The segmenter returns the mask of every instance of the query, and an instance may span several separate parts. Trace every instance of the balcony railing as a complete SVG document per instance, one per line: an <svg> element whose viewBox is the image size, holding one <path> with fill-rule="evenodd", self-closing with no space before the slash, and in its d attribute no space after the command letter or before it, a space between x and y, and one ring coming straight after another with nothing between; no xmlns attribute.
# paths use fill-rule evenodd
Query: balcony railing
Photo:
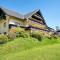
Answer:
<svg viewBox="0 0 60 60"><path fill-rule="evenodd" d="M44 23L42 22L36 21L38 20L30 19L31 21L44 25Z"/></svg>
<svg viewBox="0 0 60 60"><path fill-rule="evenodd" d="M49 32L49 30L39 28L31 26L29 26L29 29L32 29L30 28L40 30L47 32Z"/></svg>
<svg viewBox="0 0 60 60"><path fill-rule="evenodd" d="M36 15L33 15L36 17L42 19L40 16Z"/></svg>

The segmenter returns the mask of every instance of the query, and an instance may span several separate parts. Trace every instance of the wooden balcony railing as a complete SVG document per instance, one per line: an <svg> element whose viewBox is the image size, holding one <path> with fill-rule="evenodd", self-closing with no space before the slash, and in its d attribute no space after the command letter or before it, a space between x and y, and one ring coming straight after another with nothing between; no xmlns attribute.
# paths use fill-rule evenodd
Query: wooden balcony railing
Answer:
<svg viewBox="0 0 60 60"><path fill-rule="evenodd" d="M41 30L47 32L48 32L50 31L46 29L36 28L38 27L28 26L30 27L26 27L30 29L33 28L31 29Z"/></svg>
<svg viewBox="0 0 60 60"><path fill-rule="evenodd" d="M31 21L44 25L43 20L42 22L32 19L30 19Z"/></svg>

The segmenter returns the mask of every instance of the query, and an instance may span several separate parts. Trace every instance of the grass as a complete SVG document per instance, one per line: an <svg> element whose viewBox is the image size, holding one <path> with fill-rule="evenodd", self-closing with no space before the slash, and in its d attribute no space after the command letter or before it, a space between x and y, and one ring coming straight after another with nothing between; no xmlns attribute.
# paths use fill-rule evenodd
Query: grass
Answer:
<svg viewBox="0 0 60 60"><path fill-rule="evenodd" d="M13 41L9 42L6 44L1 45L0 48L0 53L1 55L11 53L15 53L19 51L26 50L31 48L36 47L40 45L40 43L37 39L33 38L18 38Z"/></svg>
<svg viewBox="0 0 60 60"><path fill-rule="evenodd" d="M43 42L41 42L34 38L24 38L20 37L22 38L18 38L13 41L7 43L2 45L0 45L0 60L60 60L60 42L59 38L55 40L56 39L49 40L51 39L46 38L41 41Z"/></svg>
<svg viewBox="0 0 60 60"><path fill-rule="evenodd" d="M60 44L53 44L55 45L50 45L42 47L33 48L33 49L26 50L16 53L13 54L13 53L5 55L2 60L60 60Z"/></svg>

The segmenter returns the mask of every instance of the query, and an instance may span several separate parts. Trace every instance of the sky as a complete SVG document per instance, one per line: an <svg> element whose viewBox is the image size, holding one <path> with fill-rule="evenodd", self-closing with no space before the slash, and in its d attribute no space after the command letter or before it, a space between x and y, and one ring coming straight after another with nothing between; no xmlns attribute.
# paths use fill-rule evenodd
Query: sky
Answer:
<svg viewBox="0 0 60 60"><path fill-rule="evenodd" d="M56 26L59 26L60 28L60 0L0 0L0 6L14 11L18 12L22 14L24 14L28 13L37 9L40 9L43 15L43 17L44 17L46 22L48 26L55 29Z"/></svg>

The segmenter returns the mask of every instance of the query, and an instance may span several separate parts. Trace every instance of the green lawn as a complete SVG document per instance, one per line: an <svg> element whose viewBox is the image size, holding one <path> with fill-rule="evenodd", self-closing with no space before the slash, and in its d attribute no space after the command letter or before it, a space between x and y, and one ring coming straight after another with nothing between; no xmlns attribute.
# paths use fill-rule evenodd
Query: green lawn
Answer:
<svg viewBox="0 0 60 60"><path fill-rule="evenodd" d="M13 41L7 43L3 45L0 45L0 60L60 60L60 43L59 39L54 40L54 39L51 40L45 39L41 42L34 38L20 38L16 39Z"/></svg>

